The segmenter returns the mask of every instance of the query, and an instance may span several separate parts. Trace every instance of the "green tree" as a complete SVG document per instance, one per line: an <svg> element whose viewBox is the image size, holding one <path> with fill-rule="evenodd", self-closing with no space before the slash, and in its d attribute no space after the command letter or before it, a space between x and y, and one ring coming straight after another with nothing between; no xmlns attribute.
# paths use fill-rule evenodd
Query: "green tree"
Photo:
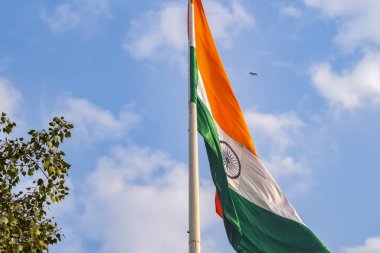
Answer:
<svg viewBox="0 0 380 253"><path fill-rule="evenodd" d="M48 206L55 202L60 202L69 193L69 189L65 184L70 166L64 159L65 153L60 150L60 146L66 138L71 137L71 129L74 127L63 118L54 118L49 124L49 128L40 131L30 130L27 138L12 138L11 134L16 124L8 119L5 113L1 113L0 122L0 252L48 252L49 245L55 244L60 241L62 236L56 222L47 213Z"/></svg>

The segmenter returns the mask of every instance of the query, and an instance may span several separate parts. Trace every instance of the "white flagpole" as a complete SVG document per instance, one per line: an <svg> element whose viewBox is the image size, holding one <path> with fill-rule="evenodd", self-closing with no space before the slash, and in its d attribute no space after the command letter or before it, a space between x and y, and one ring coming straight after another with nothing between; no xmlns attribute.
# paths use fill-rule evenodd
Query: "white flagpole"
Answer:
<svg viewBox="0 0 380 253"><path fill-rule="evenodd" d="M198 160L198 153L197 130L197 109L196 105L190 98L191 84L191 80L190 76L189 77L189 253L200 253L200 225L199 202L199 183ZM192 73L191 66L191 62L190 52L191 46L195 46L194 21L194 8L191 0L188 0L188 15L189 43L189 75Z"/></svg>

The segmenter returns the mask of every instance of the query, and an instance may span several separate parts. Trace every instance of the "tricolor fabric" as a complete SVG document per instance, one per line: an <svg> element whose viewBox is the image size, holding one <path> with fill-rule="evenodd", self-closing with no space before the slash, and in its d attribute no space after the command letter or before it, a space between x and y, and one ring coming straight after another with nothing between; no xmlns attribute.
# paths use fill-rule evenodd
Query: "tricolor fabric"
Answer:
<svg viewBox="0 0 380 253"><path fill-rule="evenodd" d="M257 154L240 107L234 94L213 40L205 15L201 0L190 0L189 5L189 15L188 20L190 55L190 102L196 103L197 109L198 131L204 138L212 176L216 189L216 210L223 219L228 238L236 252L251 253L321 253L330 252L313 233L304 224L273 178L259 159Z"/></svg>

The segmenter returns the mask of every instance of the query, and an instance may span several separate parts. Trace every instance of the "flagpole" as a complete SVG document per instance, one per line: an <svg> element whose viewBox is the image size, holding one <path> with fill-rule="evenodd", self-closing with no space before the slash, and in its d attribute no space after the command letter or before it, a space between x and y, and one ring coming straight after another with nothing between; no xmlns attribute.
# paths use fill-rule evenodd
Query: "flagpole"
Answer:
<svg viewBox="0 0 380 253"><path fill-rule="evenodd" d="M188 0L188 20L189 42L189 112L189 253L200 253L200 224L199 201L199 181L198 158L198 150L197 127L197 107L195 102L191 98L191 80L190 76L194 70L191 66L191 49L195 44L194 37L195 39L194 28L194 8L191 0Z"/></svg>

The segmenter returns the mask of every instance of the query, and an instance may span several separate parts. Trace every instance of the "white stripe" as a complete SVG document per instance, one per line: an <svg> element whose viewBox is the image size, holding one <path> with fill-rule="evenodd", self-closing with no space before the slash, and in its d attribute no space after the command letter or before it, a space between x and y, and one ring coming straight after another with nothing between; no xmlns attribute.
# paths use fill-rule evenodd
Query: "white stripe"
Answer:
<svg viewBox="0 0 380 253"><path fill-rule="evenodd" d="M198 69L198 79L197 90L197 94L200 99L206 107L210 113L210 114L212 113L211 110L205 89L202 77L200 72Z"/></svg>
<svg viewBox="0 0 380 253"><path fill-rule="evenodd" d="M241 167L240 176L235 179L228 178L227 176L229 187L233 190L251 202L263 208L276 214L303 224L303 222L292 205L287 199L269 172L258 158L249 150L243 145L239 143L227 135L218 125L214 119L220 141L226 142L234 151L240 162ZM198 70L198 79L197 92L200 99L207 108L212 116L212 112L209 104L201 75L201 74Z"/></svg>
<svg viewBox="0 0 380 253"><path fill-rule="evenodd" d="M216 124L220 141L226 142L233 150L240 161L241 169L239 178L233 179L227 177L229 186L236 192L253 203L265 209L283 217L293 220L300 223L303 223L294 208L285 196L271 175L259 159L249 150L247 148L230 137Z"/></svg>

